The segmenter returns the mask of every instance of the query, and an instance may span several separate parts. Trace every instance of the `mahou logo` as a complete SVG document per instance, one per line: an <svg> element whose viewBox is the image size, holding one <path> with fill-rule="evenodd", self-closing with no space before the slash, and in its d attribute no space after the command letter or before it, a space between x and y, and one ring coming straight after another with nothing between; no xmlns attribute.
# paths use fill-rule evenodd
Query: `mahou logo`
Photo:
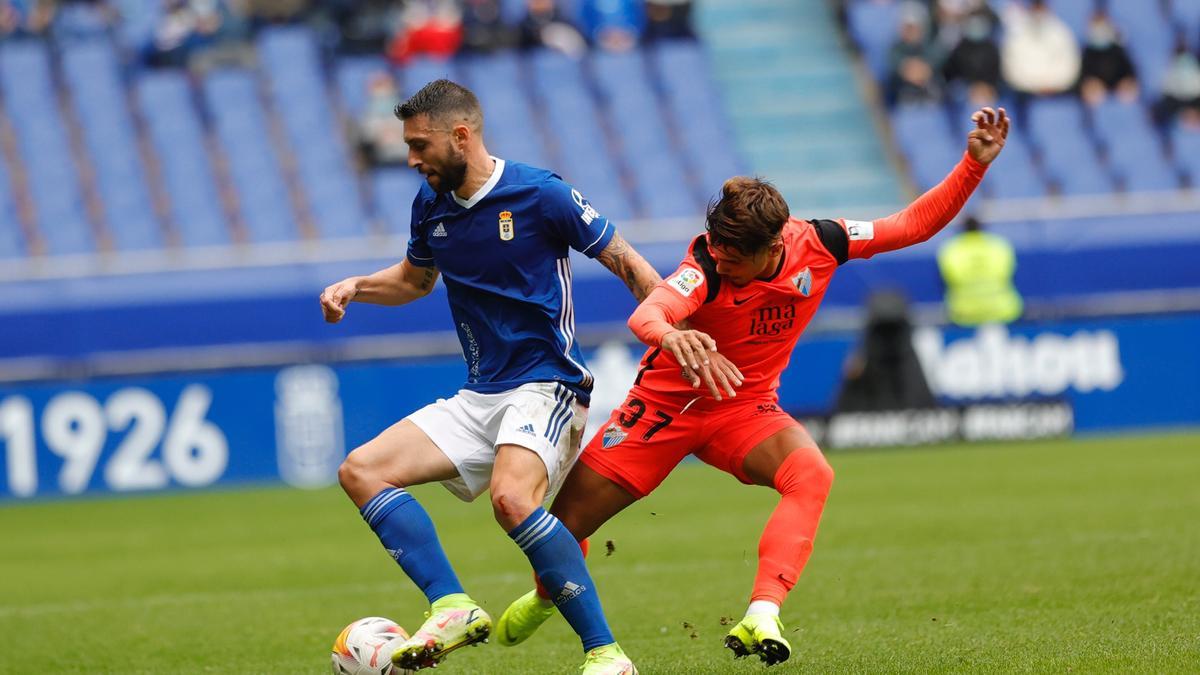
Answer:
<svg viewBox="0 0 1200 675"><path fill-rule="evenodd" d="M914 333L913 344L931 388L935 394L961 399L1020 397L1034 394L1048 396L1060 394L1071 388L1082 394L1098 390L1109 391L1115 389L1124 379L1117 337L1109 330L1079 331L1069 335L1046 332L1032 337L1012 336L1003 326L984 326L973 336L946 343L940 329L922 328Z"/></svg>

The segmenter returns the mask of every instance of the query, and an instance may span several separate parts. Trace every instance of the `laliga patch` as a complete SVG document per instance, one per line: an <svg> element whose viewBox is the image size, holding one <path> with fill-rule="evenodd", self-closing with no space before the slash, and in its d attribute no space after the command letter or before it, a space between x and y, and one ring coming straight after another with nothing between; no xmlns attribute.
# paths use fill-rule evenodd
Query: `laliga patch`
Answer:
<svg viewBox="0 0 1200 675"><path fill-rule="evenodd" d="M806 267L795 277L793 277L792 281L799 291L806 297L810 295L812 284L812 276L810 268Z"/></svg>
<svg viewBox="0 0 1200 675"><path fill-rule="evenodd" d="M602 447L605 449L611 449L627 438L627 433L615 425L611 425L604 430L602 437Z"/></svg>
<svg viewBox="0 0 1200 675"><path fill-rule="evenodd" d="M511 241L514 237L514 227L513 214L506 210L499 213L499 236L502 241Z"/></svg>
<svg viewBox="0 0 1200 675"><path fill-rule="evenodd" d="M690 296L694 291L698 287L703 283L704 278L701 272L693 268L685 267L677 274L668 280L668 285L686 297Z"/></svg>
<svg viewBox="0 0 1200 675"><path fill-rule="evenodd" d="M844 220L850 241L851 240L872 240L874 237L874 224L870 221L864 221Z"/></svg>

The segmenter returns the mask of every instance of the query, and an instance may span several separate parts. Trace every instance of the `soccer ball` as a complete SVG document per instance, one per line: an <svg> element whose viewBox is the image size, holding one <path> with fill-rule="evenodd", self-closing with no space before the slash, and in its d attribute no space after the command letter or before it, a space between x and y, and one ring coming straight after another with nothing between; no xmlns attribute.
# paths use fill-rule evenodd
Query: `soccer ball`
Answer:
<svg viewBox="0 0 1200 675"><path fill-rule="evenodd" d="M413 672L394 668L391 659L392 654L399 645L410 637L403 628L389 619L380 617L369 617L355 621L342 630L332 646L332 672L336 675L400 675Z"/></svg>

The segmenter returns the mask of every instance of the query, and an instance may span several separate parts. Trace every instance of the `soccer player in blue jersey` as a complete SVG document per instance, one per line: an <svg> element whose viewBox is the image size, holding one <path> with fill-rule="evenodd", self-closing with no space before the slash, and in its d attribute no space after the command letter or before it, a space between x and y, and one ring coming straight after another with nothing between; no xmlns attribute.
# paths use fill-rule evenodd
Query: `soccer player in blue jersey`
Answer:
<svg viewBox="0 0 1200 675"><path fill-rule="evenodd" d="M440 480L454 495L469 501L489 490L496 520L526 554L541 581L581 639L586 655L583 672L590 675L636 674L636 669L614 640L578 543L556 518L541 508L546 496L555 492L578 456L593 381L575 339L569 248L597 259L625 282L640 302L658 282L659 275L576 190L549 171L489 156L482 139L483 115L476 97L466 87L437 79L396 108L409 149L409 164L427 179L414 200L408 255L396 265L367 276L351 277L326 288L319 299L327 322L340 321L350 301L399 306L428 295L441 274L468 369L467 384L455 395L419 409L351 453L339 469L339 481L384 546L432 603L429 619L393 655L395 665L413 669L436 665L452 650L487 639L492 623L486 612L465 593L440 544L430 516L404 488Z"/></svg>

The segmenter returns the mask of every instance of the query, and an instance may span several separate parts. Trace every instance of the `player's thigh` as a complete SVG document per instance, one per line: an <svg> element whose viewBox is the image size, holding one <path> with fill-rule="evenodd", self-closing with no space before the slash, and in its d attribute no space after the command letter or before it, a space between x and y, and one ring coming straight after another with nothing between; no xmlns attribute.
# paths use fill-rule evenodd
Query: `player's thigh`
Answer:
<svg viewBox="0 0 1200 675"><path fill-rule="evenodd" d="M784 428L755 445L746 454L742 462L742 472L754 484L771 487L775 485L775 477L784 461L795 452L811 452L820 457L820 452L811 436L803 426L797 424L797 426Z"/></svg>
<svg viewBox="0 0 1200 675"><path fill-rule="evenodd" d="M699 459L734 476L743 483L772 486L775 472L789 452L798 448L815 446L807 431L793 418L771 402L746 401L735 407L729 407L710 417L704 445L696 454Z"/></svg>
<svg viewBox="0 0 1200 675"><path fill-rule="evenodd" d="M454 465L434 442L419 428L407 418L394 424L371 440L351 452L345 460L343 474L352 474L351 480L365 482L379 482L402 487L449 479L457 475ZM368 501L373 494L351 494L357 503Z"/></svg>
<svg viewBox="0 0 1200 675"><path fill-rule="evenodd" d="M631 392L622 406L613 411L608 421L586 446L580 457L580 462L637 498L644 497L657 488L681 460L698 447L702 418L696 412L680 414L676 408L635 390Z"/></svg>
<svg viewBox="0 0 1200 675"><path fill-rule="evenodd" d="M570 471L563 486L554 499L550 510L579 541L589 537L605 523L622 510L637 501L638 497L616 482L594 470L586 462L578 462Z"/></svg>

